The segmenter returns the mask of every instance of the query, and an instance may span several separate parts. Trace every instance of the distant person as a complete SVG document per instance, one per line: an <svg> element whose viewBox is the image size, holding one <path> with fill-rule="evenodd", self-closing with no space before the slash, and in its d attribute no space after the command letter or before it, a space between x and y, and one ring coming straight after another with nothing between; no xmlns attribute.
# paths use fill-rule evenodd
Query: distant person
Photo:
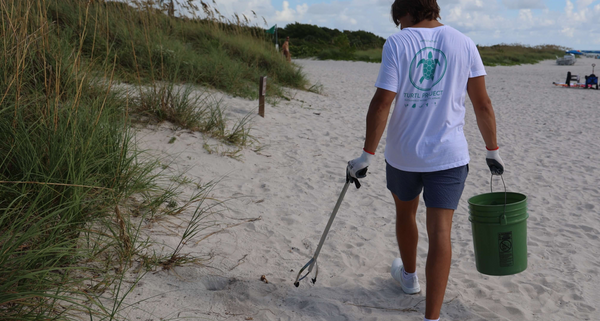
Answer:
<svg viewBox="0 0 600 321"><path fill-rule="evenodd" d="M291 54L289 48L289 36L288 36L282 46L282 52L288 62L291 62Z"/></svg>
<svg viewBox="0 0 600 321"><path fill-rule="evenodd" d="M465 113L465 91L472 102L478 126L487 150L486 161L493 175L500 175L505 171L497 143L495 114L484 83L486 72L477 48L473 41L455 29L438 22L440 10L436 0L395 0L391 10L393 21L402 30L387 39L383 49L382 62L376 84L377 89L370 104L366 119L366 136L362 156L347 163L348 174L356 178L366 178L368 165L375 159L375 152L385 129L392 103L396 99L388 130L385 151L387 186L394 198L396 210L396 236L401 258L393 259L390 272L406 294L418 294L421 290L416 271L418 235L416 216L421 191L426 205L426 223L429 246L425 271L426 282L425 321L439 320L450 270L452 253L451 232L453 216L461 197L468 172L469 150L463 130Z"/></svg>

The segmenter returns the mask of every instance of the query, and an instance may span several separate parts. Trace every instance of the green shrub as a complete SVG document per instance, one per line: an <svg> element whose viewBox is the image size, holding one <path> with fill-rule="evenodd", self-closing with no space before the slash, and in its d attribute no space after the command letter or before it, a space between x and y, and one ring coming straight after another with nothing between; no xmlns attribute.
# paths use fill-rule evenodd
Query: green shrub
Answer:
<svg viewBox="0 0 600 321"><path fill-rule="evenodd" d="M478 46L479 51L485 66L505 65L535 64L543 60L556 59L556 56L563 56L565 51L567 48L551 45L529 46L518 44L498 44L500 45L486 46Z"/></svg>

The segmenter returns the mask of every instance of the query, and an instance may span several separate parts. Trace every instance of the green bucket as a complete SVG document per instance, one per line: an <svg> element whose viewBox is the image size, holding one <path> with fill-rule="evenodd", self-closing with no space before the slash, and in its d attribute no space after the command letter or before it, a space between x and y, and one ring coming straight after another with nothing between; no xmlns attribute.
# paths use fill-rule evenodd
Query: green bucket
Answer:
<svg viewBox="0 0 600 321"><path fill-rule="evenodd" d="M524 271L527 267L527 220L528 216L527 209L527 197L521 193L503 192L496 192L478 195L468 199L469 209L469 219L471 223L476 264L477 270L483 274L498 276L515 274Z"/></svg>

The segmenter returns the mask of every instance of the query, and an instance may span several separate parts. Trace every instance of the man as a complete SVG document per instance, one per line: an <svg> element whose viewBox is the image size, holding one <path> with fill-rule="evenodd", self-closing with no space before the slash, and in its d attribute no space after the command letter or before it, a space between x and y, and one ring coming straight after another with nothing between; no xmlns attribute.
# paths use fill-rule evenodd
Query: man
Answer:
<svg viewBox="0 0 600 321"><path fill-rule="evenodd" d="M348 163L348 174L359 179L366 176L366 169L375 157L375 152L385 128L392 103L396 97L395 107L390 120L385 151L387 186L392 193L396 207L396 232L401 258L394 259L391 269L392 277L399 282L404 292L411 294L419 293L420 289L416 269L418 234L416 219L419 196L422 190L426 208L426 221L429 245L426 267L426 302L425 321L439 320L451 263L451 232L452 218L462 194L468 171L469 155L467 142L463 132L465 110L464 101L466 91L472 101L478 126L488 151L486 160L493 175L501 175L504 169L496 139L496 125L494 111L485 86L485 70L475 44L467 37L456 30L438 22L440 9L436 0L396 0L392 6L392 19L401 31L389 37L384 45L382 63L376 84L377 90L369 106L366 123L366 136L362 156Z"/></svg>
<svg viewBox="0 0 600 321"><path fill-rule="evenodd" d="M282 52L288 62L291 62L291 54L289 50L289 36L288 36L282 47Z"/></svg>

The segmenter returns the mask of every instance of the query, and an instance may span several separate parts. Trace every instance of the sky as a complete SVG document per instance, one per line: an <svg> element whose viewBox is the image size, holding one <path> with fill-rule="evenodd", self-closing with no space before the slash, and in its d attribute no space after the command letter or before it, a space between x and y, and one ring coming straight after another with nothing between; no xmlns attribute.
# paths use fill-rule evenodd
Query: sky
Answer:
<svg viewBox="0 0 600 321"><path fill-rule="evenodd" d="M438 0L441 10L441 23L454 27L468 36L477 44L484 46L502 43L518 43L531 46L549 44L582 50L600 50L600 0ZM281 28L290 23L298 22L343 30L365 30L386 38L399 30L393 24L390 14L391 0L203 0L217 8L224 15L228 17L234 14L245 14L252 22L268 28L276 24ZM255 19L252 11L258 15Z"/></svg>

